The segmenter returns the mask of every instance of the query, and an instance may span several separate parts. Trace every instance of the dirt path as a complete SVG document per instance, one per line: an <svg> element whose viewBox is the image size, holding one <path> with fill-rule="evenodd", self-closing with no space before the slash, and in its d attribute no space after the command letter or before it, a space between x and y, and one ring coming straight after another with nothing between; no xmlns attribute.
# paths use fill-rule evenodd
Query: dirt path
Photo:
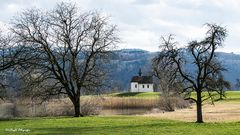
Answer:
<svg viewBox="0 0 240 135"><path fill-rule="evenodd" d="M205 122L225 122L236 121L240 121L240 103L215 103L215 105L213 105L207 104L203 106L203 117ZM196 119L196 107L194 106L190 107L192 108L186 109L180 109L173 112L153 112L142 115L143 116L160 117L158 118L169 119L185 121L195 121Z"/></svg>

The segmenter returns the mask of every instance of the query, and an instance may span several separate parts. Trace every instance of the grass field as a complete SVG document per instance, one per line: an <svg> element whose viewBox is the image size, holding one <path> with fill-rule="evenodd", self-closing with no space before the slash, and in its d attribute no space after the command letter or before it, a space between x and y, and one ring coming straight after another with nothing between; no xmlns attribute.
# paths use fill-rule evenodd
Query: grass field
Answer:
<svg viewBox="0 0 240 135"><path fill-rule="evenodd" d="M158 98L160 94L159 92L128 92L124 93L114 93L109 95L109 96L118 97L127 97L142 98ZM240 102L240 91L227 91L226 94L226 98L220 102L226 102L233 101ZM192 95L192 97L196 97L196 93L193 92ZM203 92L203 95L207 95L207 93L205 92ZM218 96L217 94L216 99L218 99L219 95Z"/></svg>
<svg viewBox="0 0 240 135"><path fill-rule="evenodd" d="M205 122L231 122L235 121L236 122L240 121L240 91L227 91L226 94L226 98L224 98L224 100L215 101L213 105L211 104L210 100L204 102L203 105L203 117ZM182 109L178 109L173 112L157 113L152 113L143 115L145 116L149 116L153 117L153 116L158 118L167 119L178 120L191 122L196 120L196 106L195 104L191 104L193 105L189 108ZM191 95L194 97L195 96L195 92ZM214 98L217 99L218 99L218 97ZM204 93L202 94L206 94L208 93Z"/></svg>
<svg viewBox="0 0 240 135"><path fill-rule="evenodd" d="M240 91L229 91L227 92L226 93L226 99L222 101L228 102L231 101L240 102Z"/></svg>
<svg viewBox="0 0 240 135"><path fill-rule="evenodd" d="M203 117L205 122L231 122L235 121L236 122L240 121L240 91L227 91L226 94L226 98L224 98L224 100L215 101L213 106L210 100L204 102L203 105ZM192 104L190 108L181 109L177 109L173 112L167 112L163 113L156 111L152 111L148 112L142 116L147 116L165 119L178 120L183 121L192 122L196 120L196 105ZM116 93L118 94L113 94L113 96L128 98L149 99L147 98L153 99L159 96L159 93ZM196 98L196 96L195 92L191 95ZM215 99L219 99L219 96L216 96ZM206 94L208 93L204 93L202 94Z"/></svg>
<svg viewBox="0 0 240 135"><path fill-rule="evenodd" d="M195 105L189 108L183 109L179 109L173 112L167 112L163 113L159 112L133 116L124 116L120 115L116 116L98 116L78 118L66 117L52 117L23 118L8 120L0 120L0 135L10 135L27 134L31 135L38 134L42 135L55 134L57 135L62 134L73 134L96 135L100 134L107 135L122 135L126 134L137 135L143 135L147 134L152 135L183 135L187 134L196 135L236 135L240 133L240 92L234 91L230 91L226 93L227 98L221 101L216 102L214 106L206 103L203 107L203 116L206 123L200 124L193 123L196 119L196 109ZM109 95L108 94L109 98L119 98L129 98L144 99L144 100L157 98L159 95L159 93L117 93Z"/></svg>
<svg viewBox="0 0 240 135"><path fill-rule="evenodd" d="M126 135L124 134L138 135L184 135L188 134L193 135L234 135L240 133L240 122L224 123L209 123L199 124L187 122L174 121L170 120L164 120L153 117L124 116L113 116L109 117L94 117L72 118L46 118L18 119L0 122L0 134L4 135L19 134L30 134L32 135L37 134L41 135L54 134L58 135L61 134L69 134L98 135ZM29 132L23 132L27 130Z"/></svg>

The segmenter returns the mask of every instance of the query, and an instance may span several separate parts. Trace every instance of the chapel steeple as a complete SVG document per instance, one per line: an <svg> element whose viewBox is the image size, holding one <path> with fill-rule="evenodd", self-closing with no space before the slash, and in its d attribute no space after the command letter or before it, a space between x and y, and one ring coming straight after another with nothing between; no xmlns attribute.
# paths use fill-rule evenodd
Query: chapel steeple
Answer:
<svg viewBox="0 0 240 135"><path fill-rule="evenodd" d="M140 75L138 76L142 76L142 72L140 67L138 74Z"/></svg>

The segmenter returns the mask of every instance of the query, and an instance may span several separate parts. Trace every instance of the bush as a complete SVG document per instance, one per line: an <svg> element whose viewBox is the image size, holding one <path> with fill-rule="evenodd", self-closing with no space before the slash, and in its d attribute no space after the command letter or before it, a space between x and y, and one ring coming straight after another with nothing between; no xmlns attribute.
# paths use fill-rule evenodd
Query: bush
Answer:
<svg viewBox="0 0 240 135"><path fill-rule="evenodd" d="M101 101L100 99L96 98L85 98L85 99L81 101L81 111L82 115L86 116L91 115L96 115L100 114L100 112L102 108L100 105Z"/></svg>
<svg viewBox="0 0 240 135"><path fill-rule="evenodd" d="M182 98L183 97L174 96L172 97L164 97L160 98L159 103L159 108L162 110L172 112L170 111L175 111L175 109L181 109L190 107L190 103Z"/></svg>
<svg viewBox="0 0 240 135"><path fill-rule="evenodd" d="M175 111L175 105L173 101L173 98L171 97L166 98L164 97L165 98L160 98L159 103L159 108L162 110L172 112L170 111Z"/></svg>
<svg viewBox="0 0 240 135"><path fill-rule="evenodd" d="M49 116L73 116L74 112L73 107L70 101L66 99L52 99L52 100L46 103L47 104L46 107L47 108L46 111L46 115Z"/></svg>
<svg viewBox="0 0 240 135"><path fill-rule="evenodd" d="M189 108L191 104L190 101L186 100L185 100L181 97L176 97L175 100L175 105L177 106L174 106L178 109L180 109Z"/></svg>

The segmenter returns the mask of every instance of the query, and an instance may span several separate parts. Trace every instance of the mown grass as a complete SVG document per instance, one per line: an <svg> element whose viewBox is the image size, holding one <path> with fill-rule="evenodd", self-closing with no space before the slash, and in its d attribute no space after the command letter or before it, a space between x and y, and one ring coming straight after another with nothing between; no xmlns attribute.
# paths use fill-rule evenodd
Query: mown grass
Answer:
<svg viewBox="0 0 240 135"><path fill-rule="evenodd" d="M240 102L240 91L230 91L226 92L226 98L223 100L221 101L228 102L232 101L239 102Z"/></svg>
<svg viewBox="0 0 240 135"><path fill-rule="evenodd" d="M107 95L104 95L106 101L102 102L103 107L108 108L151 108L155 107L159 105L159 96L161 100L161 93L157 92L127 92L123 93L115 93ZM219 100L219 94L215 93L212 94L216 95L214 97L215 102L220 102L218 103L224 102L229 103L238 102L236 103L240 102L240 91L228 91L226 92L226 96L223 100ZM211 101L213 100L209 99L205 101L204 100L203 104L208 104L213 102ZM209 96L207 92L203 92L202 95L205 96L203 99ZM195 98L196 100L196 93L194 92L192 92L191 97Z"/></svg>
<svg viewBox="0 0 240 135"><path fill-rule="evenodd" d="M126 97L143 98L157 98L159 97L160 93L158 92L128 92L124 93L114 93L107 96L120 97ZM226 91L226 98L223 99L225 100L220 100L220 102L231 102L233 101L240 102L240 91ZM193 99L194 98L196 98L196 94L194 91L192 94ZM219 99L219 95L216 93L215 93L216 95L214 99ZM204 91L202 95L206 95L206 98L208 94L209 93L205 92Z"/></svg>
<svg viewBox="0 0 240 135"><path fill-rule="evenodd" d="M0 134L9 134L7 135L16 134L30 134L32 135L37 134L41 135L54 134L59 135L63 134L94 135L157 135L184 135L188 134L195 135L232 135L239 134L240 130L240 122L224 123L208 123L200 124L185 122L176 121L168 120L163 120L151 117L129 116L112 116L110 117L94 117L72 118L38 118L24 119L20 119L5 121L0 121ZM22 129L24 130L29 129L29 132L25 132L17 131L19 132L4 131L7 129Z"/></svg>
<svg viewBox="0 0 240 135"><path fill-rule="evenodd" d="M219 100L220 97L219 94L215 93L213 93L214 95L214 100L218 102L240 102L240 91L226 91L225 94L226 97L223 97L223 100ZM207 92L203 92L202 95L203 96L208 97L208 93ZM192 97L196 99L196 94L194 91L191 96ZM209 100L206 101L209 102L210 102L210 98Z"/></svg>
<svg viewBox="0 0 240 135"><path fill-rule="evenodd" d="M240 133L240 122L220 123L208 123L198 124L191 122L185 122L170 120L165 120L155 117L131 116L96 116L92 117L86 117L80 118L64 117L32 118L21 119L5 120L0 120L0 135L10 135L27 134L31 135L38 134L43 135L54 134L58 135L65 134L73 134L96 135L100 134L107 135L123 135L127 134L136 135L175 135L183 135L187 134L200 135L236 135ZM118 98L124 97L128 98L145 99L158 97L160 93L139 93L131 94L133 93L121 94L112 94L113 97ZM225 102L240 101L240 92L236 91L226 91L227 98L221 102ZM5 130L30 130L29 132L15 131L7 131Z"/></svg>

